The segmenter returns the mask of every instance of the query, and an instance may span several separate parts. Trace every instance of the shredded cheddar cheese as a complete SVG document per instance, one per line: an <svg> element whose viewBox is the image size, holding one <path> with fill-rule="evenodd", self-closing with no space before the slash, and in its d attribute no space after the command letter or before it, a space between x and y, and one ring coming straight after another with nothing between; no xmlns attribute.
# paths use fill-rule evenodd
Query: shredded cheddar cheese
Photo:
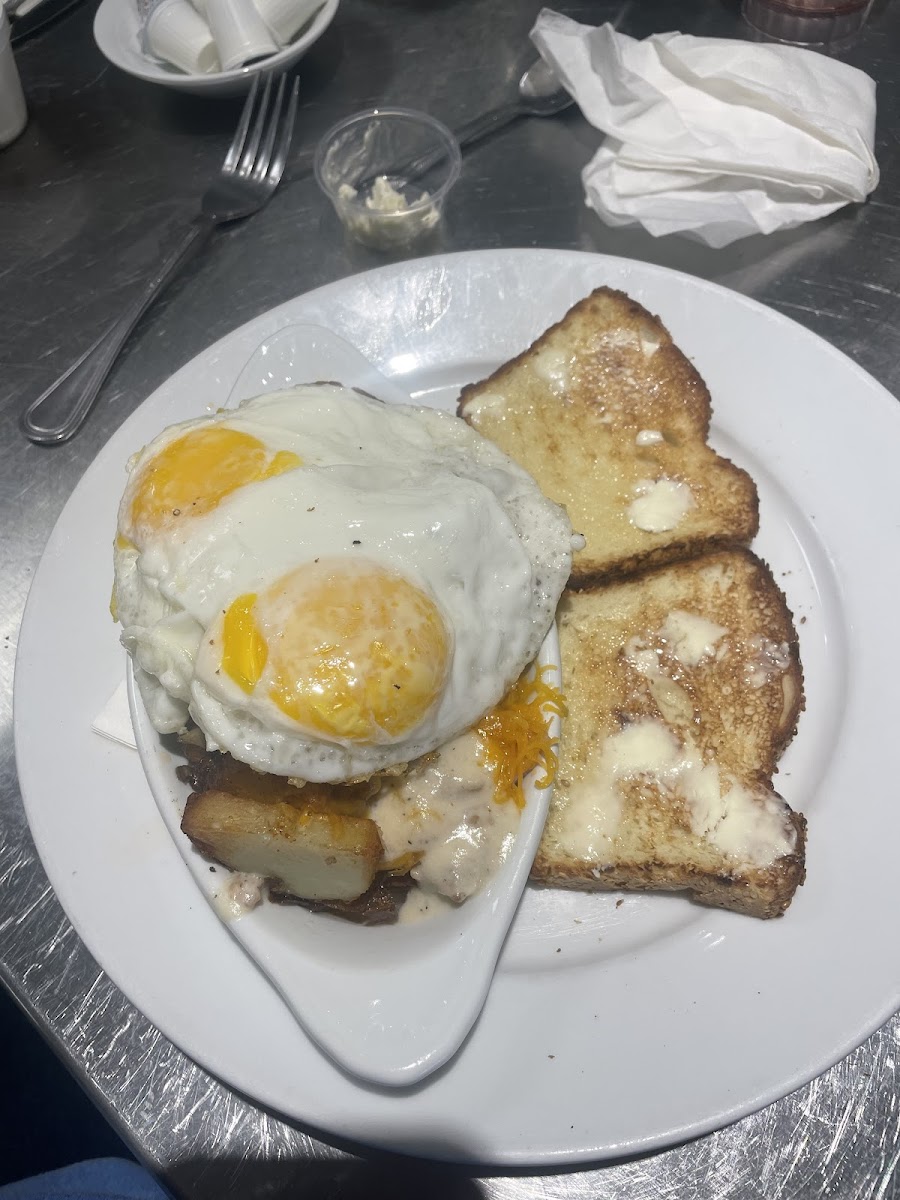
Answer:
<svg viewBox="0 0 900 1200"><path fill-rule="evenodd" d="M545 676L552 667L541 667L524 673L499 704L478 723L475 730L480 740L482 759L494 778L494 801L501 803L511 800L520 808L525 806L524 777L537 766L541 766L545 775L535 784L541 788L548 787L554 780L558 763L555 745L551 739L547 719L550 714L566 715L565 701L560 690L546 681Z"/></svg>

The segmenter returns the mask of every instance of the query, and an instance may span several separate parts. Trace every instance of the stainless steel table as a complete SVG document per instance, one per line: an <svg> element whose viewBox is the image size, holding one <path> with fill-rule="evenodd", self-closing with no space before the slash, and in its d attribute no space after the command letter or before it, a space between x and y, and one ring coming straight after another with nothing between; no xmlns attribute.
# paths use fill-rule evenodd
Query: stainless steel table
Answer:
<svg viewBox="0 0 900 1200"><path fill-rule="evenodd" d="M527 34L539 7L537 0L344 0L333 26L301 66L302 103L288 179L267 209L247 226L226 231L143 321L120 361L86 430L65 448L43 449L26 444L17 428L18 413L126 303L141 274L174 238L229 141L240 102L188 98L132 80L105 63L92 41L90 2L17 50L31 115L26 133L0 156L0 421L2 717L0 828L0 976L119 1131L180 1197L355 1196L407 1191L438 1196L547 1197L894 1197L900 1142L897 1019L826 1075L767 1110L715 1135L650 1157L557 1175L471 1178L466 1172L325 1143L228 1091L187 1059L141 1016L98 969L59 908L38 861L24 820L13 761L11 695L16 634L31 577L51 528L79 476L114 429L170 373L225 332L293 295L377 264L374 253L346 245L310 174L312 149L323 130L341 115L379 101L423 107L453 125L507 95L529 56ZM877 2L867 30L846 57L878 80L880 186L870 202L791 233L748 239L725 251L711 251L687 240L608 230L583 204L579 173L599 139L576 110L550 121L526 120L466 154L463 175L451 199L441 249L538 245L599 251L660 263L722 283L775 307L826 337L900 395L900 6ZM737 0L570 0L555 7L587 23L616 18L624 31L639 36L675 27L696 34L742 36Z"/></svg>

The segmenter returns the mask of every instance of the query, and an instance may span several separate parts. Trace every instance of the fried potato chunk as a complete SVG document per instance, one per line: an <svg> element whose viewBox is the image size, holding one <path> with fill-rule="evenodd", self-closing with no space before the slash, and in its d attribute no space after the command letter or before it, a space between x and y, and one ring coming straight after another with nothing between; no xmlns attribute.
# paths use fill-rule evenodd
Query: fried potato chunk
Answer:
<svg viewBox="0 0 900 1200"><path fill-rule="evenodd" d="M290 802L281 795L251 797L213 790L190 795L180 827L199 850L228 868L264 876L273 887L308 900L354 900L369 889L382 858L383 847L376 823L367 817L326 810L316 804L304 804L301 790Z"/></svg>

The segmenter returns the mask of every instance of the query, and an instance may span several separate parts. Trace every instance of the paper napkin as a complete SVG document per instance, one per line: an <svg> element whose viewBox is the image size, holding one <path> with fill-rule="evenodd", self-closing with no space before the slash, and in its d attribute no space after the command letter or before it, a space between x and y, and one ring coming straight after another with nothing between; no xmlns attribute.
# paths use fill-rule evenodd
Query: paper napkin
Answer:
<svg viewBox="0 0 900 1200"><path fill-rule="evenodd" d="M102 736L131 748L136 748L136 744L127 696L126 682L122 680L102 710L92 722L92 730Z"/></svg>
<svg viewBox="0 0 900 1200"><path fill-rule="evenodd" d="M544 8L531 32L532 41L576 100L588 121L608 136L582 174L587 201L607 223L618 226L641 223L653 236L685 231L718 248L749 234L790 228L824 216L849 203L863 201L878 183L878 167L874 156L875 84L869 76L845 63L796 47L661 33L640 41L617 32L610 24L591 28Z"/></svg>

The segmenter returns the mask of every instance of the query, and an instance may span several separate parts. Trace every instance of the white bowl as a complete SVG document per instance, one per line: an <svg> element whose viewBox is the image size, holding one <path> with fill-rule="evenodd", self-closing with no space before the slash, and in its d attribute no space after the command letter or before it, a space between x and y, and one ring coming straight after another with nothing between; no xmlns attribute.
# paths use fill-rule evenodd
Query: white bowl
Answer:
<svg viewBox="0 0 900 1200"><path fill-rule="evenodd" d="M135 77L181 91L210 96L236 95L248 90L254 76L270 74L286 69L299 60L327 29L337 11L339 0L326 0L307 26L290 45L265 60L248 67L209 74L187 74L153 59L142 52L140 36L141 23L135 0L102 0L94 21L94 37L103 55L116 66Z"/></svg>

